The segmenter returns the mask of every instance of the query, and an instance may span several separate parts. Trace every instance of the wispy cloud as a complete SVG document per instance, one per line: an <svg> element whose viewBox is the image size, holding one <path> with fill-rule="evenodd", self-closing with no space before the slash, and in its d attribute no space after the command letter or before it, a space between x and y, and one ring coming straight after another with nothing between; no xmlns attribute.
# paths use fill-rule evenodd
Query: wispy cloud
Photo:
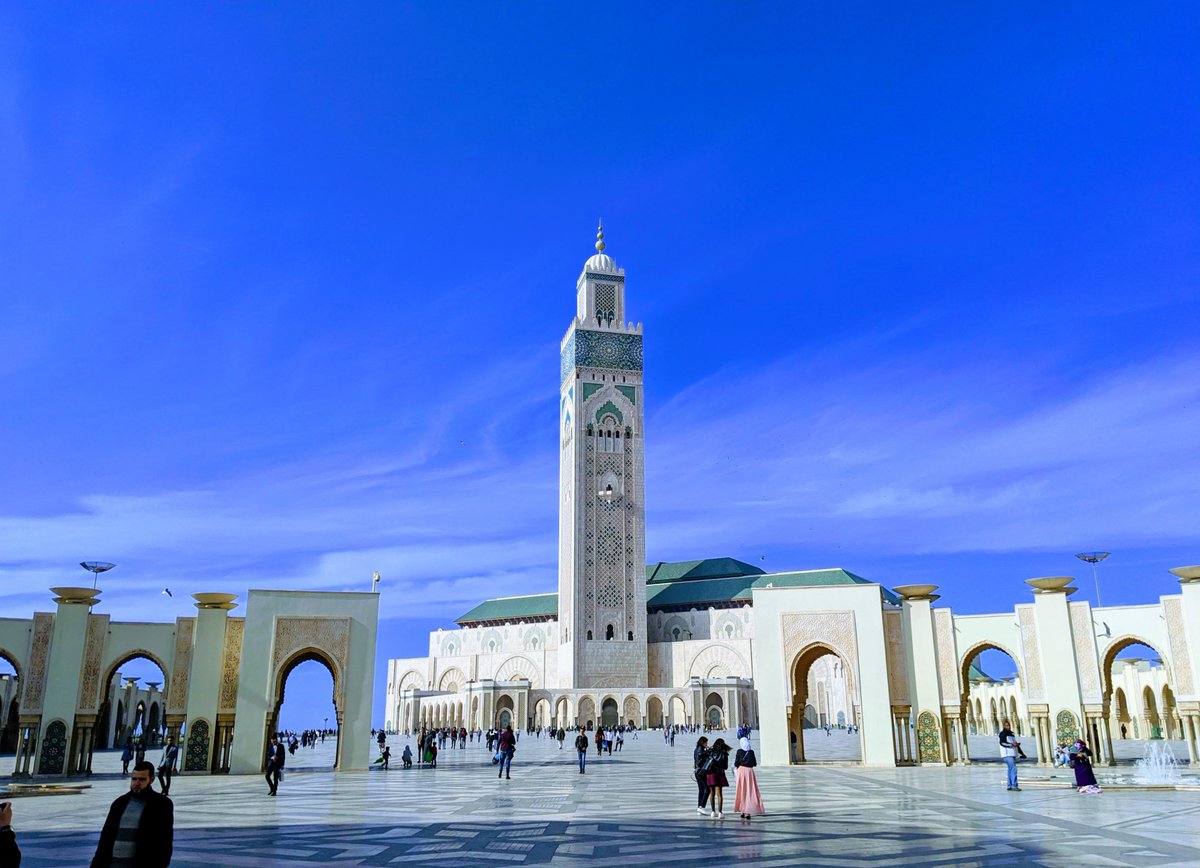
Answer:
<svg viewBox="0 0 1200 868"><path fill-rule="evenodd" d="M1200 427L1200 362L1188 356L1097 375L1067 395L1041 398L1039 370L1027 370L1024 377L1000 376L989 366L892 365L830 375L830 365L789 357L756 372L730 371L697 383L660 406L650 419L647 470L650 558L753 555L757 547L886 550L895 554L1036 550L1082 544L1099 536L1129 545L1190 539L1200 521L1196 432ZM68 514L0 517L1 574L15 604L47 605L45 586L89 578L64 565L64 552L118 560L121 568L105 578L106 601L124 617L161 617L166 606L186 613L189 591L259 588L366 589L376 568L384 575L384 617L453 617L488 596L552 590L556 580L557 456L552 438L528 439L538 403L555 401L552 390L530 393L521 386L531 374L525 359L499 363L482 377L486 390L464 384L418 412L406 446L356 452L353 444L196 489L137 495L83 495ZM465 419L480 435L460 441L450 419ZM177 592L171 602L158 594L168 584Z"/></svg>

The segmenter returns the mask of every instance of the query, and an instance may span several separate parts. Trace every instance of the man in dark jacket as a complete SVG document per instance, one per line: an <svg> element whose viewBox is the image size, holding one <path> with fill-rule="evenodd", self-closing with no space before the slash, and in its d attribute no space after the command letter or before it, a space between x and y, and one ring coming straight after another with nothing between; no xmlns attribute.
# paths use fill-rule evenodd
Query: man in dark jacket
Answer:
<svg viewBox="0 0 1200 868"><path fill-rule="evenodd" d="M164 868L170 864L173 845L173 804L169 798L153 791L151 787L155 771L152 763L143 761L136 764L130 779L130 791L113 802L101 832L95 855L91 863L92 868L107 868L111 866L144 866L148 868Z"/></svg>
<svg viewBox="0 0 1200 868"><path fill-rule="evenodd" d="M267 752L265 777L269 787L269 796L276 796L281 773L285 764L285 749L277 737L273 736Z"/></svg>

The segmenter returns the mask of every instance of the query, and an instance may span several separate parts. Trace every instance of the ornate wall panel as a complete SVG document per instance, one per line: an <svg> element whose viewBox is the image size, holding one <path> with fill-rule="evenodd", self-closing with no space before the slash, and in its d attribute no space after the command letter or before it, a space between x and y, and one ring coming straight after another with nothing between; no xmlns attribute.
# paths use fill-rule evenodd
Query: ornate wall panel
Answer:
<svg viewBox="0 0 1200 868"><path fill-rule="evenodd" d="M1073 740L1079 737L1078 719L1075 714L1068 710L1061 710L1058 714L1056 720L1056 730L1055 743L1060 744L1065 740Z"/></svg>
<svg viewBox="0 0 1200 868"><path fill-rule="evenodd" d="M29 714L40 712L42 708L49 650L54 624L54 615L50 613L35 613L33 620L33 629L31 643L31 648L25 692L20 708L22 713Z"/></svg>
<svg viewBox="0 0 1200 868"><path fill-rule="evenodd" d="M1188 642L1183 613L1183 602L1181 597L1162 598L1170 645L1171 662L1177 695L1194 695L1196 691L1188 646Z"/></svg>
<svg viewBox="0 0 1200 868"><path fill-rule="evenodd" d="M197 719L191 722L188 733L183 771L207 771L209 750L210 730L208 722L202 719Z"/></svg>
<svg viewBox="0 0 1200 868"><path fill-rule="evenodd" d="M319 650L331 658L335 666L334 678L337 703L340 707L345 694L344 675L348 668L351 619L342 617L292 616L276 616L275 636L272 666L272 680L278 677L279 671L284 662L297 653L309 649Z"/></svg>
<svg viewBox="0 0 1200 868"><path fill-rule="evenodd" d="M1088 704L1099 704L1103 701L1099 667L1096 653L1094 629L1089 606L1084 603L1071 603L1069 606L1077 669L1081 691L1082 702Z"/></svg>
<svg viewBox="0 0 1200 868"><path fill-rule="evenodd" d="M78 705L78 711L91 712L96 711L99 703L101 668L102 658L109 622L109 615L89 615L84 651L83 667L81 672Z"/></svg>
<svg viewBox="0 0 1200 868"><path fill-rule="evenodd" d="M934 714L928 711L924 711L918 716L917 727L917 734L919 758L920 763L934 763L942 761L939 728L937 718Z"/></svg>
<svg viewBox="0 0 1200 868"><path fill-rule="evenodd" d="M958 705L961 701L958 664L952 612L948 609L933 609L933 614L937 643L938 671L943 705Z"/></svg>
<svg viewBox="0 0 1200 868"><path fill-rule="evenodd" d="M902 613L898 611L885 611L884 616L884 625L890 702L894 705L909 705L909 697L906 654L903 642Z"/></svg>
<svg viewBox="0 0 1200 868"><path fill-rule="evenodd" d="M738 677L747 679L751 679L751 668L744 658L735 650L727 645L719 643L715 643L706 646L693 657L688 667L687 677L710 678Z"/></svg>
<svg viewBox="0 0 1200 868"><path fill-rule="evenodd" d="M219 700L219 710L233 712L236 706L241 653L244 635L245 621L241 618L227 618L222 663L222 676Z"/></svg>
<svg viewBox="0 0 1200 868"><path fill-rule="evenodd" d="M858 658L854 614L850 611L831 611L788 614L781 614L781 630L784 658L790 685L797 656L809 646L818 643L829 646L843 657L847 663L848 684L852 697L857 697L858 673Z"/></svg>
<svg viewBox="0 0 1200 868"><path fill-rule="evenodd" d="M183 714L186 709L195 624L195 618L177 618L176 623L176 639L171 681L167 701L167 712Z"/></svg>
<svg viewBox="0 0 1200 868"><path fill-rule="evenodd" d="M66 754L66 724L60 720L54 720L47 726L42 745L38 774L47 775L63 774Z"/></svg>
<svg viewBox="0 0 1200 868"><path fill-rule="evenodd" d="M537 689L542 687L544 683L540 666L528 658L520 655L508 657L497 669L494 678L500 681L516 680L519 676L529 681L531 689Z"/></svg>
<svg viewBox="0 0 1200 868"><path fill-rule="evenodd" d="M1033 605L1021 605L1016 607L1022 640L1022 649L1025 665L1026 685L1025 683L1026 701L1032 703L1040 703L1045 701L1045 692L1037 634L1036 618Z"/></svg>

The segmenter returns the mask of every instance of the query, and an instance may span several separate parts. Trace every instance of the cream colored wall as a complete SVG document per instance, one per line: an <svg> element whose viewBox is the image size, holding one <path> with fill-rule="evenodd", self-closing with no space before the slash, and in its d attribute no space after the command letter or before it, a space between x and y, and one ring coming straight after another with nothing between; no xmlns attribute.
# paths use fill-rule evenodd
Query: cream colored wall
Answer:
<svg viewBox="0 0 1200 868"><path fill-rule="evenodd" d="M163 666L165 674L170 678L173 663L175 639L175 623L110 622L108 634L102 658L101 677L117 661L132 651L141 650L150 652Z"/></svg>
<svg viewBox="0 0 1200 868"><path fill-rule="evenodd" d="M722 640L698 639L697 640L652 642L647 647L650 686L660 688L685 686L692 677L704 678L735 677L750 679L754 678L753 643L748 639Z"/></svg>
<svg viewBox="0 0 1200 868"><path fill-rule="evenodd" d="M754 590L754 663L759 702L763 765L789 765L787 715L791 697L791 669L795 661L786 657L782 624L783 614L817 614L827 612L849 612L853 614L858 663L851 673L857 685L861 707L860 734L863 764L870 766L893 766L896 760L892 736L882 612L882 595L879 585L856 585L831 588L763 588Z"/></svg>

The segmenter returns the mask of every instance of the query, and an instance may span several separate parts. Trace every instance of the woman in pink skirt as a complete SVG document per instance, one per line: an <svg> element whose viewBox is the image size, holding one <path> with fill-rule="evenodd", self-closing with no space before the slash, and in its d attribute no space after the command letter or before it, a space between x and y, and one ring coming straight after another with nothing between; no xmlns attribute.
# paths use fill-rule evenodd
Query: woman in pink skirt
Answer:
<svg viewBox="0 0 1200 868"><path fill-rule="evenodd" d="M763 815L765 811L754 768L758 764L748 736L740 739L734 763L736 771L735 784L735 809L743 819L749 820L752 815Z"/></svg>

